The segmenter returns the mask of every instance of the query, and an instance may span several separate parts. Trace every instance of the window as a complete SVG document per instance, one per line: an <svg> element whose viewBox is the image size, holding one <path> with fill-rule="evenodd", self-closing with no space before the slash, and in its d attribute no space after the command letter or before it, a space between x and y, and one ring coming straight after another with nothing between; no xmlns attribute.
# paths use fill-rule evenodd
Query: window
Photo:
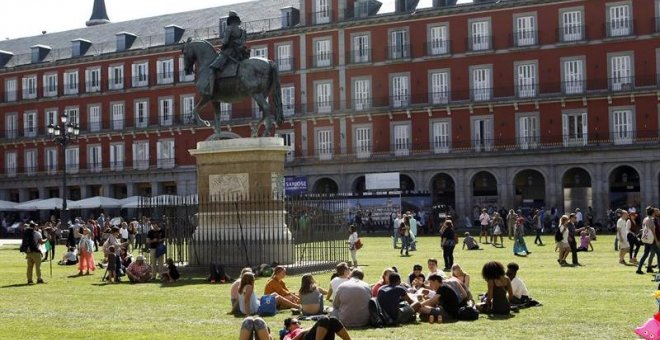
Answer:
<svg viewBox="0 0 660 340"><path fill-rule="evenodd" d="M430 74L431 91L430 96L430 100L431 104L447 104L449 101L449 71L437 71Z"/></svg>
<svg viewBox="0 0 660 340"><path fill-rule="evenodd" d="M57 96L58 84L57 80L58 78L56 73L52 73L54 74L45 74L43 77L43 96L46 97L50 97Z"/></svg>
<svg viewBox="0 0 660 340"><path fill-rule="evenodd" d="M352 41L353 45L353 49L351 55L352 58L351 63L365 63L370 62L371 49L370 46L370 36L367 34L360 34L358 35L354 35Z"/></svg>
<svg viewBox="0 0 660 340"><path fill-rule="evenodd" d="M293 68L292 49L290 44L277 45L277 62L279 71L291 71Z"/></svg>
<svg viewBox="0 0 660 340"><path fill-rule="evenodd" d="M124 85L124 70L123 65L118 65L116 66L110 66L108 70L109 78L109 90L116 90L123 89Z"/></svg>
<svg viewBox="0 0 660 340"><path fill-rule="evenodd" d="M410 124L397 124L393 126L393 140L394 152L395 156L408 156L410 153Z"/></svg>
<svg viewBox="0 0 660 340"><path fill-rule="evenodd" d="M447 25L442 25L440 26L434 26L430 27L429 32L429 36L428 47L429 55L441 55L449 53L448 27Z"/></svg>
<svg viewBox="0 0 660 340"><path fill-rule="evenodd" d="M610 89L614 91L631 90L634 86L634 82L632 66L632 59L631 55L628 54L624 55L609 55L610 63L609 62L610 71Z"/></svg>
<svg viewBox="0 0 660 340"><path fill-rule="evenodd" d="M135 127L140 128L146 128L148 125L148 101L144 100L139 100L135 102Z"/></svg>
<svg viewBox="0 0 660 340"><path fill-rule="evenodd" d="M79 92L79 74L77 70L73 71L69 71L64 73L64 93L65 95L69 95L78 94Z"/></svg>
<svg viewBox="0 0 660 340"><path fill-rule="evenodd" d="M354 132L355 148L355 153L358 158L369 158L371 155L372 147L371 134L371 127L356 127Z"/></svg>
<svg viewBox="0 0 660 340"><path fill-rule="evenodd" d="M280 133L280 134L284 142L284 145L288 147L288 151L287 151L285 160L288 162L293 161L295 157L295 132L291 131L290 131Z"/></svg>
<svg viewBox="0 0 660 340"><path fill-rule="evenodd" d="M76 145L75 147L68 147L65 151L65 168L67 173L77 173L79 169L79 149Z"/></svg>
<svg viewBox="0 0 660 340"><path fill-rule="evenodd" d="M99 92L101 88L101 72L100 68L90 68L86 70L86 92L91 93L95 92Z"/></svg>
<svg viewBox="0 0 660 340"><path fill-rule="evenodd" d="M562 61L562 72L563 90L565 94L582 94L586 89L585 82L584 63L584 59L567 59Z"/></svg>
<svg viewBox="0 0 660 340"><path fill-rule="evenodd" d="M15 150L10 152L6 152L5 155L5 172L8 177L15 177L17 172L17 159Z"/></svg>
<svg viewBox="0 0 660 340"><path fill-rule="evenodd" d="M317 131L317 146L318 156L320 160L328 160L332 159L333 149L333 135L331 129L322 129Z"/></svg>
<svg viewBox="0 0 660 340"><path fill-rule="evenodd" d="M66 114L67 112L68 121L73 124L75 125L79 125L80 124L79 109L78 107L69 107L65 109Z"/></svg>
<svg viewBox="0 0 660 340"><path fill-rule="evenodd" d="M18 115L15 113L8 113L5 117L5 137L9 139L12 139L17 138L18 134Z"/></svg>
<svg viewBox="0 0 660 340"><path fill-rule="evenodd" d="M58 150L57 148L48 148L46 149L45 150L45 159L46 171L48 175L56 174L57 170Z"/></svg>
<svg viewBox="0 0 660 340"><path fill-rule="evenodd" d="M531 46L536 45L536 17L532 15L516 16L515 23L516 26L514 36L514 46L518 47L527 46Z"/></svg>
<svg viewBox="0 0 660 340"><path fill-rule="evenodd" d="M268 59L268 47L266 46L258 46L260 47L255 47L250 49L250 56L252 57L256 57L261 58Z"/></svg>
<svg viewBox="0 0 660 340"><path fill-rule="evenodd" d="M111 104L112 124L112 129L115 130L119 130L123 129L124 125L124 103L122 102L120 103L115 103Z"/></svg>
<svg viewBox="0 0 660 340"><path fill-rule="evenodd" d="M355 79L353 82L353 106L356 111L360 111L368 109L371 107L371 79Z"/></svg>
<svg viewBox="0 0 660 340"><path fill-rule="evenodd" d="M584 39L584 29L582 15L582 10L569 10L561 12L560 17L560 42L565 42L580 41Z"/></svg>
<svg viewBox="0 0 660 340"><path fill-rule="evenodd" d="M526 150L532 148L536 148L540 140L539 133L539 121L538 114L523 114L517 116L518 135L518 139L517 143L521 149Z"/></svg>
<svg viewBox="0 0 660 340"><path fill-rule="evenodd" d="M170 84L174 82L174 70L173 59L168 59L164 60L157 60L157 70L158 74L157 81L158 84Z"/></svg>
<svg viewBox="0 0 660 340"><path fill-rule="evenodd" d="M282 101L283 115L286 117L291 116L295 114L295 88L292 86L287 86L281 88L282 94Z"/></svg>
<svg viewBox="0 0 660 340"><path fill-rule="evenodd" d="M492 150L493 144L493 121L492 117L485 117L472 117L472 141L474 150L478 152L483 151L488 151Z"/></svg>
<svg viewBox="0 0 660 340"><path fill-rule="evenodd" d="M97 132L101 130L101 109L100 105L91 105L88 109L88 113L89 131L92 132Z"/></svg>
<svg viewBox="0 0 660 340"><path fill-rule="evenodd" d="M633 140L634 126L634 113L632 109L615 109L611 111L611 124L612 138L615 145L619 145L632 144Z"/></svg>
<svg viewBox="0 0 660 340"><path fill-rule="evenodd" d="M316 107L318 113L327 113L331 112L332 108L332 83L317 83L315 87L316 91Z"/></svg>
<svg viewBox="0 0 660 340"><path fill-rule="evenodd" d="M24 158L25 166L25 173L30 176L32 176L36 174L37 170L37 151L35 150L26 150L25 153L25 160Z"/></svg>
<svg viewBox="0 0 660 340"><path fill-rule="evenodd" d="M23 99L32 99L36 98L37 94L37 81L36 76L29 76L22 78Z"/></svg>
<svg viewBox="0 0 660 340"><path fill-rule="evenodd" d="M472 99L475 101L487 101L491 99L492 87L491 71L490 67L478 66L471 68L472 77L471 78Z"/></svg>
<svg viewBox="0 0 660 340"><path fill-rule="evenodd" d="M24 114L24 137L36 137L37 133L37 123L36 116L37 116L36 112L27 112L25 113Z"/></svg>
<svg viewBox="0 0 660 340"><path fill-rule="evenodd" d="M45 124L44 126L48 127L49 125L53 125L54 127L57 123L58 125L59 119L57 109L47 109L45 112Z"/></svg>
<svg viewBox="0 0 660 340"><path fill-rule="evenodd" d="M326 67L331 66L332 62L331 57L331 39L324 39L322 40L317 40L314 42L315 46L314 59L314 67Z"/></svg>
<svg viewBox="0 0 660 340"><path fill-rule="evenodd" d="M535 97L537 94L537 62L520 62L522 63L517 63L515 71L516 71L516 80L517 96L521 98L526 98Z"/></svg>
<svg viewBox="0 0 660 340"><path fill-rule="evenodd" d="M442 153L448 153L450 148L450 120L443 120L441 121L434 121L431 126L432 132L432 148L433 152L437 154Z"/></svg>
<svg viewBox="0 0 660 340"><path fill-rule="evenodd" d="M628 36L633 34L633 22L631 18L631 4L621 4L619 5L614 5L608 6L607 15L607 37L615 37Z"/></svg>
<svg viewBox="0 0 660 340"><path fill-rule="evenodd" d="M175 143L173 139L169 139L165 140L159 140L157 144L157 153L158 157L157 160L157 164L158 168L173 168L175 165L174 147L174 143Z"/></svg>
<svg viewBox="0 0 660 340"><path fill-rule="evenodd" d="M193 72L189 73L188 75L185 71L185 65L184 58L180 56L179 61L179 81L182 82L190 82L194 81L195 77L195 73Z"/></svg>
<svg viewBox="0 0 660 340"><path fill-rule="evenodd" d="M390 59L402 59L410 57L408 34L408 30L395 30L390 32L390 51L389 55Z"/></svg>
<svg viewBox="0 0 660 340"><path fill-rule="evenodd" d="M159 108L160 126L171 126L173 122L173 111L172 113L173 102L172 98L167 98L163 99L160 99L159 104Z"/></svg>
<svg viewBox="0 0 660 340"><path fill-rule="evenodd" d="M145 170L149 168L149 141L135 141L133 144L133 168L137 170Z"/></svg>
<svg viewBox="0 0 660 340"><path fill-rule="evenodd" d="M124 164L124 143L115 143L110 145L110 171L119 171L123 170Z"/></svg>
<svg viewBox="0 0 660 340"><path fill-rule="evenodd" d="M409 77L406 75L391 76L391 82L392 106L396 108L404 107L409 104L409 96L410 92L409 87Z"/></svg>
<svg viewBox="0 0 660 340"><path fill-rule="evenodd" d="M315 0L315 17L314 15L315 20L314 24L322 24L330 22L330 7L329 0Z"/></svg>
<svg viewBox="0 0 660 340"><path fill-rule="evenodd" d="M469 39L469 51L480 51L487 50L491 49L490 20L480 20L478 21L472 21L469 26L470 30Z"/></svg>
<svg viewBox="0 0 660 340"><path fill-rule="evenodd" d="M87 165L87 169L91 172L100 172L102 169L102 164L101 145L88 145Z"/></svg>
<svg viewBox="0 0 660 340"><path fill-rule="evenodd" d="M148 62L144 62L140 63L132 64L132 76L133 74L132 85L134 87L141 87L148 86Z"/></svg>
<svg viewBox="0 0 660 340"><path fill-rule="evenodd" d="M223 121L229 121L231 118L232 105L229 103L221 102L220 109L220 119Z"/></svg>
<svg viewBox="0 0 660 340"><path fill-rule="evenodd" d="M12 102L17 100L17 83L16 79L6 79L5 82L5 101L8 102Z"/></svg>
<svg viewBox="0 0 660 340"><path fill-rule="evenodd" d="M193 123L193 113L195 105L195 97L193 96L185 96L181 98L182 111L181 109L182 114L180 115L182 115L181 119L184 124L189 124Z"/></svg>
<svg viewBox="0 0 660 340"><path fill-rule="evenodd" d="M583 146L587 144L587 113L583 112L578 112L574 113L564 113L562 116L562 120L563 140L564 146Z"/></svg>

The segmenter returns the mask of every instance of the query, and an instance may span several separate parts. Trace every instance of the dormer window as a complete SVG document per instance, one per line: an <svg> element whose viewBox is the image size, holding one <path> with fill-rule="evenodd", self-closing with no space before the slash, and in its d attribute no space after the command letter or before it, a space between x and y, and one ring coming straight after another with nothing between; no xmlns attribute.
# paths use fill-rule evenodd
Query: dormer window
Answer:
<svg viewBox="0 0 660 340"><path fill-rule="evenodd" d="M116 51L118 52L128 50L132 47L132 45L137 37L136 35L128 32L121 32L116 34Z"/></svg>
<svg viewBox="0 0 660 340"><path fill-rule="evenodd" d="M51 47L43 45L36 45L31 47L31 62L34 63L38 63L43 62L46 57L50 53L51 49Z"/></svg>

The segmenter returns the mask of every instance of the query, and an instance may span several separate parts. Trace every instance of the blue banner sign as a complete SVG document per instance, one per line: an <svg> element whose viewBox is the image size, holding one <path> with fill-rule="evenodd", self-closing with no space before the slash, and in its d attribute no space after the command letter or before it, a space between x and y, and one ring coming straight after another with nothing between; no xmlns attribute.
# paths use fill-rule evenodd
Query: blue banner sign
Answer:
<svg viewBox="0 0 660 340"><path fill-rule="evenodd" d="M306 176L285 176L285 195L296 195L306 193L308 189L307 178Z"/></svg>

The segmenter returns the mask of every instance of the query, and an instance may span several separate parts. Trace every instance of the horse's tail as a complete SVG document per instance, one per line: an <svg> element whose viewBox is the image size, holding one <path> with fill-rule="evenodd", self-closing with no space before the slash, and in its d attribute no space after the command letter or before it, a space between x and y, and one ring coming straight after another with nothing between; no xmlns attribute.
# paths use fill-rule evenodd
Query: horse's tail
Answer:
<svg viewBox="0 0 660 340"><path fill-rule="evenodd" d="M279 73L277 64L270 60L271 74L271 89L272 93L275 116L277 124L280 125L283 123L283 111L282 96L281 87L279 79Z"/></svg>

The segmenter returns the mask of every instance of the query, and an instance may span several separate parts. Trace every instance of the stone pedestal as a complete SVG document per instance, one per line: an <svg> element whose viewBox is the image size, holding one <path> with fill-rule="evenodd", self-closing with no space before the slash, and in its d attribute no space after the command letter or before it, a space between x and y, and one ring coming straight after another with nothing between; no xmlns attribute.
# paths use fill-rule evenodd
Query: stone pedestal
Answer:
<svg viewBox="0 0 660 340"><path fill-rule="evenodd" d="M199 142L196 149L188 151L197 159L197 188L199 200L198 222L189 251L191 265L206 265L212 262L218 262L231 267L245 265L248 257L250 265L277 262L283 264L293 263L295 258L292 237L285 223L285 214L283 198L283 179L285 155L288 149L281 138L246 138Z"/></svg>

